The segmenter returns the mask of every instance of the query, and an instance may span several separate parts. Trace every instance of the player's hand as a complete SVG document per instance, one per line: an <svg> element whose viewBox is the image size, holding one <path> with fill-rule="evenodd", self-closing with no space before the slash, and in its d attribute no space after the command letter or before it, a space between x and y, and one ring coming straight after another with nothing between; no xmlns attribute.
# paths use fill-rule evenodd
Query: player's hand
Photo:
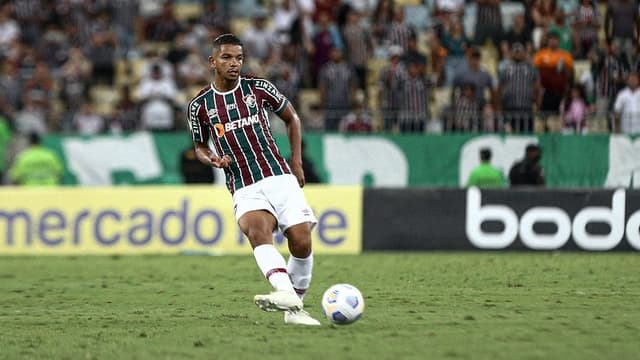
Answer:
<svg viewBox="0 0 640 360"><path fill-rule="evenodd" d="M305 183L304 171L303 171L301 163L300 165L292 165L292 171L297 180L300 187L304 187Z"/></svg>
<svg viewBox="0 0 640 360"><path fill-rule="evenodd" d="M224 155L223 157L219 157L215 155L211 155L209 158L210 161L212 166L218 168L228 168L232 161L230 156L228 155Z"/></svg>

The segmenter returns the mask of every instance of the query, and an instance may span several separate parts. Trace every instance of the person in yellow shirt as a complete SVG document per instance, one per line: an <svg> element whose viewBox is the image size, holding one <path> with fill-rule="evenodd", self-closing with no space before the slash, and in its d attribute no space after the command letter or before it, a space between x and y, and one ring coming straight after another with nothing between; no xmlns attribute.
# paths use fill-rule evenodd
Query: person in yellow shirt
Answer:
<svg viewBox="0 0 640 360"><path fill-rule="evenodd" d="M19 154L9 170L9 177L14 184L28 186L54 186L60 184L63 173L63 164L59 157L52 151L42 146L40 134L33 133L29 135L30 146Z"/></svg>

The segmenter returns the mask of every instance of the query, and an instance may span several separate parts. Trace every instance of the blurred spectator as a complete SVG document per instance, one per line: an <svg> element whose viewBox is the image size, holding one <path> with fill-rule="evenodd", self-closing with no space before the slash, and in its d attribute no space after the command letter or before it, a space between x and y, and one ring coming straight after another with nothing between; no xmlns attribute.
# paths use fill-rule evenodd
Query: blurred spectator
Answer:
<svg viewBox="0 0 640 360"><path fill-rule="evenodd" d="M552 22L558 8L556 0L536 0L533 4L532 11L532 15L535 27L541 27L543 28L547 26Z"/></svg>
<svg viewBox="0 0 640 360"><path fill-rule="evenodd" d="M312 40L313 26L311 15L315 11L314 2L310 0L283 0L276 4L273 13L274 30L280 44L292 44L299 48L303 48L308 52L313 52L314 45ZM329 15L328 21L331 20Z"/></svg>
<svg viewBox="0 0 640 360"><path fill-rule="evenodd" d="M510 30L506 33L501 42L500 51L501 58L509 58L509 51L516 42L524 45L527 57L533 53L533 45L531 33L526 27L524 15L518 14L513 17L513 23Z"/></svg>
<svg viewBox="0 0 640 360"><path fill-rule="evenodd" d="M365 3L369 0L363 0L359 5L357 1L351 1L335 0L335 4L333 8L333 13L335 17L338 28L342 32L344 28L348 21L348 14L354 11L359 14L365 15L367 6L369 5ZM369 31L367 35L370 35ZM317 3L316 8L317 10Z"/></svg>
<svg viewBox="0 0 640 360"><path fill-rule="evenodd" d="M163 4L161 14L152 18L147 22L146 33L146 38L151 41L166 42L173 41L176 35L181 29L181 25L175 17L173 11L173 5L171 1L168 1Z"/></svg>
<svg viewBox="0 0 640 360"><path fill-rule="evenodd" d="M45 61L50 68L55 71L65 62L68 57L69 42L66 34L60 26L56 23L48 23L46 29L39 43L38 50L38 56Z"/></svg>
<svg viewBox="0 0 640 360"><path fill-rule="evenodd" d="M187 36L185 32L179 32L176 36L173 42L166 55L166 60L174 66L177 66L180 62L184 61L189 54L190 53L195 50L200 58L207 59L209 54L205 56L201 56L202 52L197 49L200 47L195 44L190 45L187 43L186 36ZM211 49L208 49L208 51L210 54Z"/></svg>
<svg viewBox="0 0 640 360"><path fill-rule="evenodd" d="M205 165L198 160L195 153L194 147L190 145L186 149L181 152L179 166L184 183L189 184L212 184L215 179L213 168Z"/></svg>
<svg viewBox="0 0 640 360"><path fill-rule="evenodd" d="M348 62L353 66L357 79L358 87L366 93L367 69L367 62L371 56L373 48L373 43L368 31L362 24L360 14L354 10L350 10L347 14L347 21L343 29L343 34Z"/></svg>
<svg viewBox="0 0 640 360"><path fill-rule="evenodd" d="M515 43L511 49L512 60L500 75L498 92L501 102L501 108L505 124L511 132L533 132L534 128L534 116L533 109L540 104L540 79L538 71L527 58L524 46L520 43Z"/></svg>
<svg viewBox="0 0 640 360"><path fill-rule="evenodd" d="M628 53L638 43L640 31L640 9L638 4L632 0L609 0L605 15L604 28L606 39L611 40L616 44L616 49L622 53Z"/></svg>
<svg viewBox="0 0 640 360"><path fill-rule="evenodd" d="M578 42L580 51L579 56L581 58L585 58L594 46L597 46L598 40L598 32L600 24L599 16L593 0L581 0L580 4L576 12L574 24L578 35Z"/></svg>
<svg viewBox="0 0 640 360"><path fill-rule="evenodd" d="M129 57L130 53L129 53L134 47L139 20L139 11L140 5L138 0L111 0L109 1L113 26L118 46L118 58L125 59Z"/></svg>
<svg viewBox="0 0 640 360"><path fill-rule="evenodd" d="M454 132L466 132L479 130L478 124L480 107L475 94L475 83L469 82L462 85L461 90L461 94L454 99L451 117L446 127L447 130Z"/></svg>
<svg viewBox="0 0 640 360"><path fill-rule="evenodd" d="M87 96L92 74L92 63L83 53L81 49L77 47L72 47L69 52L69 56L66 62L62 65L61 74L61 96L65 106L66 111L71 112L76 112Z"/></svg>
<svg viewBox="0 0 640 360"><path fill-rule="evenodd" d="M295 49L293 46L289 45L284 47L277 61L273 61L269 70L269 77L273 83L287 99L297 106L298 102L298 96L301 80L301 76L296 66Z"/></svg>
<svg viewBox="0 0 640 360"><path fill-rule="evenodd" d="M92 105L89 101L85 101L82 105L80 111L75 114L73 118L73 124L74 128L78 134L83 135L95 135L101 133L105 128L105 122L103 118L95 112Z"/></svg>
<svg viewBox="0 0 640 360"><path fill-rule="evenodd" d="M322 13L326 13L330 15L331 20L337 24L337 17L334 15L337 15L338 6L340 2L339 0L312 0L314 4L314 11L312 15L312 19L314 23L317 23Z"/></svg>
<svg viewBox="0 0 640 360"><path fill-rule="evenodd" d="M387 30L387 42L390 46L395 45L400 46L405 54L408 50L408 44L410 36L413 34L413 30L408 26L404 22L404 7L399 7L394 9L394 15L392 20Z"/></svg>
<svg viewBox="0 0 640 360"><path fill-rule="evenodd" d="M40 38L43 30L42 26L46 21L46 8L41 0L22 0L12 2L14 12L17 20L20 25L23 39L29 43L36 44Z"/></svg>
<svg viewBox="0 0 640 360"><path fill-rule="evenodd" d="M429 85L426 79L420 73L420 64L413 62L406 65L408 77L400 85L398 120L399 128L400 132L423 132L425 129L430 116L428 105L428 91Z"/></svg>
<svg viewBox="0 0 640 360"><path fill-rule="evenodd" d="M386 49L390 44L386 43L387 33L394 16L394 4L393 0L379 0L372 15L371 21L373 38L376 43L376 46L381 47Z"/></svg>
<svg viewBox="0 0 640 360"><path fill-rule="evenodd" d="M370 111L366 108L364 97L361 92L355 97L353 109L346 115L342 118L339 127L340 132L353 133L369 133L373 131L373 116Z"/></svg>
<svg viewBox="0 0 640 360"><path fill-rule="evenodd" d="M559 33L552 31L548 33L547 46L536 53L533 60L534 66L538 69L543 90L543 97L541 107L544 115L557 115L561 101L570 84L573 80L573 58L568 52L559 48ZM545 119L545 131L546 130L546 117Z"/></svg>
<svg viewBox="0 0 640 360"><path fill-rule="evenodd" d="M459 19L451 20L451 31L444 34L442 41L442 45L447 50L446 65L445 64L446 72L446 80L447 86L452 86L455 75L465 64L465 54L470 45L470 43L465 34L462 26L462 22Z"/></svg>
<svg viewBox="0 0 640 360"><path fill-rule="evenodd" d="M401 62L402 50L399 46L391 46L388 51L390 56L389 64L384 67L380 72L380 77L378 83L378 89L379 95L378 104L382 114L384 130L390 132L397 123L399 106L401 98L401 88L407 77L406 66Z"/></svg>
<svg viewBox="0 0 640 360"><path fill-rule="evenodd" d="M115 57L115 51L116 47L114 34L110 31L106 31L104 32L96 32L91 37L90 44L89 57L93 65L93 76L94 84L112 85L114 77L115 69L114 63Z"/></svg>
<svg viewBox="0 0 640 360"><path fill-rule="evenodd" d="M560 110L562 125L562 132L565 134L584 134L588 131L587 126L587 118L589 111L589 109L585 100L585 92L583 87L579 85L574 85L562 101L560 105Z"/></svg>
<svg viewBox="0 0 640 360"><path fill-rule="evenodd" d="M4 59L7 55L12 44L20 38L21 32L19 25L11 16L11 3L3 4L0 10L0 57Z"/></svg>
<svg viewBox="0 0 640 360"><path fill-rule="evenodd" d="M321 13L317 25L318 29L313 38L313 47L312 66L311 68L314 84L317 84L320 69L331 60L332 52L333 48L342 49L342 44L339 40L340 36L335 28L335 24L332 23L330 19L330 14L326 13Z"/></svg>
<svg viewBox="0 0 640 360"><path fill-rule="evenodd" d="M63 173L63 164L59 157L52 151L46 148L41 145L41 139L39 133L29 133L30 146L17 155L14 162L9 170L9 178L14 184L28 186L52 186L60 184Z"/></svg>
<svg viewBox="0 0 640 360"><path fill-rule="evenodd" d="M45 109L43 105L43 99L41 98L41 94L33 93L29 94L25 94L22 101L23 105L20 111L15 114L14 122L15 128L17 133L24 135L34 132L40 134L44 134L48 132L47 122Z"/></svg>
<svg viewBox="0 0 640 360"><path fill-rule="evenodd" d="M458 73L454 77L452 92L452 102L457 93L457 91L461 89L464 84L471 83L475 85L475 94L479 107L483 107L488 101L485 96L485 91L490 93L490 102L495 103L496 94L495 93L495 84L493 78L485 69L481 67L481 54L479 50L473 48L467 60L467 66L463 65Z"/></svg>
<svg viewBox="0 0 640 360"><path fill-rule="evenodd" d="M425 76L427 73L426 65L427 67L427 56L420 51L418 47L418 41L416 33L412 33L409 38L407 52L403 57L403 61L405 64L414 63L419 65L420 69L421 76Z"/></svg>
<svg viewBox="0 0 640 360"><path fill-rule="evenodd" d="M445 27L452 22L462 19L464 11L465 0L435 0L434 7L434 12L437 18L439 18L443 23Z"/></svg>
<svg viewBox="0 0 640 360"><path fill-rule="evenodd" d="M151 47L147 51L146 55L144 59L144 65L142 70L140 82L152 77L152 69L156 66L160 67L163 78L168 79L175 83L175 74L173 66L166 58L159 49Z"/></svg>
<svg viewBox="0 0 640 360"><path fill-rule="evenodd" d="M494 42L494 46L498 47L499 45L497 41L502 38L503 31L502 16L500 9L501 0L475 0L477 7L477 11L474 38L474 43L480 46L484 45L489 38Z"/></svg>
<svg viewBox="0 0 640 360"><path fill-rule="evenodd" d="M578 55L578 39L577 34L574 28L566 21L566 17L562 9L558 9L555 16L554 20L555 21L548 26L548 32L557 32L559 39L559 48L566 51L574 56L574 57Z"/></svg>
<svg viewBox="0 0 640 360"><path fill-rule="evenodd" d="M255 61L261 64L265 64L268 60L276 44L277 44L275 34L271 28L267 27L267 21L268 15L265 9L259 7L253 15L252 23L243 33L241 37L244 47L244 53L246 57L252 61Z"/></svg>
<svg viewBox="0 0 640 360"><path fill-rule="evenodd" d="M475 186L482 188L500 188L505 187L506 183L503 172L491 165L492 151L488 148L482 148L479 153L480 155L480 165L473 169L469 176L466 186L468 187Z"/></svg>
<svg viewBox="0 0 640 360"><path fill-rule="evenodd" d="M444 83L445 79L445 67L447 59L447 50L443 47L439 38L433 32L429 35L428 42L429 52L431 61L430 62L430 71L433 82L435 86L440 86ZM458 67L460 71L466 64ZM454 78L455 80L455 73Z"/></svg>
<svg viewBox="0 0 640 360"><path fill-rule="evenodd" d="M51 119L51 111L52 97L54 86L54 81L51 75L48 67L45 62L39 61L36 65L32 74L28 80L24 82L23 89L23 94L33 101L31 105L42 112L46 123Z"/></svg>
<svg viewBox="0 0 640 360"><path fill-rule="evenodd" d="M19 109L21 105L23 91L20 76L19 69L17 63L13 61L5 61L2 65L0 76L0 97L3 98L7 106L11 109L10 112Z"/></svg>
<svg viewBox="0 0 640 360"><path fill-rule="evenodd" d="M197 22L203 25L213 33L218 34L229 32L231 27L230 24L232 19L225 13L224 9L218 9L217 2L216 0L205 0L205 8L202 14Z"/></svg>
<svg viewBox="0 0 640 360"><path fill-rule="evenodd" d="M352 68L344 61L344 57L342 51L336 47L331 50L331 61L321 69L319 77L319 86L321 102L323 106L325 122L325 130L330 131L337 131L341 120L349 111L356 84L356 79Z"/></svg>
<svg viewBox="0 0 640 360"><path fill-rule="evenodd" d="M139 122L140 114L138 106L133 100L129 86L124 86L120 88L120 95L115 107L113 117L110 123L115 125L121 129L121 131L128 132L136 130L139 128Z"/></svg>
<svg viewBox="0 0 640 360"><path fill-rule="evenodd" d="M542 153L542 149L537 145L531 144L526 147L525 156L524 158L513 165L509 172L509 178L511 187L524 186L545 186L545 180L542 166L540 164Z"/></svg>
<svg viewBox="0 0 640 360"><path fill-rule="evenodd" d="M531 12L533 22L532 37L534 49L539 49L542 45L542 38L545 30L553 21L558 8L557 5L556 0L535 0Z"/></svg>
<svg viewBox="0 0 640 360"><path fill-rule="evenodd" d="M626 134L640 134L640 102L639 73L634 71L629 74L627 81L628 86L619 92L616 98L614 106L616 124L614 131Z"/></svg>
<svg viewBox="0 0 640 360"><path fill-rule="evenodd" d="M496 112L493 106L487 103L482 109L480 124L481 128L479 130L480 132L489 133L494 133L503 130L503 126L499 120Z"/></svg>
<svg viewBox="0 0 640 360"><path fill-rule="evenodd" d="M617 56L616 45L613 41L605 41L604 49L594 49L589 56L590 60L592 80L594 85L594 94L591 96L595 99L596 116L600 118L606 118L609 131L613 131L614 119L610 115L613 110L613 106L618 90L624 86L624 68L623 64Z"/></svg>
<svg viewBox="0 0 640 360"><path fill-rule="evenodd" d="M152 66L151 77L147 78L141 80L137 90L137 96L141 103L141 116L142 128L146 130L165 131L174 129L174 111L175 99L178 93L173 81L164 75L160 66L156 64Z"/></svg>
<svg viewBox="0 0 640 360"><path fill-rule="evenodd" d="M201 57L197 48L191 51L177 66L178 79L178 83L182 86L187 88L196 86L201 87L207 84L210 78L210 73L209 64Z"/></svg>

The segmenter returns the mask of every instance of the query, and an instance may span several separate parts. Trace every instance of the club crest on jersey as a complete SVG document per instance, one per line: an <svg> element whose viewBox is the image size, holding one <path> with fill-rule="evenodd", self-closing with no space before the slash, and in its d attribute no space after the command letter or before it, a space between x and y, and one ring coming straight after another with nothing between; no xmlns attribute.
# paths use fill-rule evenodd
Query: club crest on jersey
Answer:
<svg viewBox="0 0 640 360"><path fill-rule="evenodd" d="M223 125L220 123L216 123L213 128L216 134L219 138L223 137L225 133L225 129Z"/></svg>
<svg viewBox="0 0 640 360"><path fill-rule="evenodd" d="M217 109L209 109L207 112L207 114L211 120L212 119L215 118L218 114L218 113Z"/></svg>
<svg viewBox="0 0 640 360"><path fill-rule="evenodd" d="M243 100L249 107L254 108L256 107L256 99L255 95L251 94L244 96Z"/></svg>

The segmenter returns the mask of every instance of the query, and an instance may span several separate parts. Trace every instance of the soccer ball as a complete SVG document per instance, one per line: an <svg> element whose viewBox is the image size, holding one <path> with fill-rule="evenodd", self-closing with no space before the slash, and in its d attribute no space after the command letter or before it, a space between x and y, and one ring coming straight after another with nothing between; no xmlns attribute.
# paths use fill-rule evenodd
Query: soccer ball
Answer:
<svg viewBox="0 0 640 360"><path fill-rule="evenodd" d="M360 318L364 310L364 300L360 291L354 286L347 284L337 284L332 286L324 292L322 299L322 307L324 316L332 323L341 325L353 323Z"/></svg>

